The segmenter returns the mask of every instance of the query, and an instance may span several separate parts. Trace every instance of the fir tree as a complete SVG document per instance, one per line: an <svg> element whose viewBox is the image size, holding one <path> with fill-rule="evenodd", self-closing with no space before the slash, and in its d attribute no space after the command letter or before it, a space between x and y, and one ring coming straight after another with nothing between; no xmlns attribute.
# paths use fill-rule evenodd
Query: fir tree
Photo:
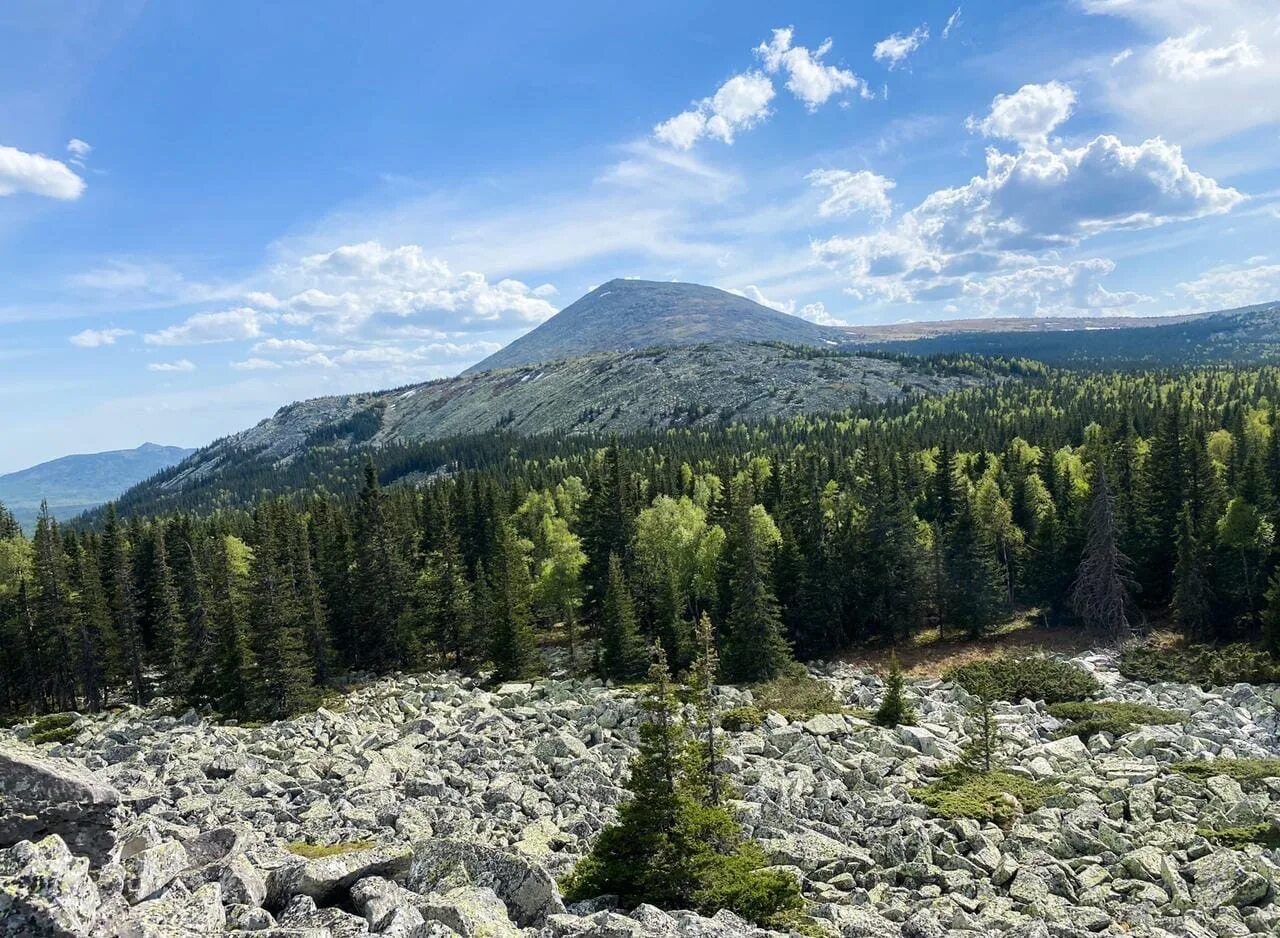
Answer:
<svg viewBox="0 0 1280 938"><path fill-rule="evenodd" d="M239 718L248 714L251 671L251 658L242 618L241 597L244 592L241 581L248 573L236 569L228 536L215 536L212 541L209 568L210 590L209 618L214 644L214 677L211 695L223 714Z"/></svg>
<svg viewBox="0 0 1280 938"><path fill-rule="evenodd" d="M537 652L531 613L532 587L524 547L513 526L508 522L503 524L489 592L490 659L495 667L495 680L510 680L528 676L537 670Z"/></svg>
<svg viewBox="0 0 1280 938"><path fill-rule="evenodd" d="M600 663L603 676L620 681L629 681L639 678L644 671L646 655L637 627L632 597L618 555L614 554L610 557L608 582L601 615Z"/></svg>
<svg viewBox="0 0 1280 938"><path fill-rule="evenodd" d="M717 771L717 765L720 760L720 749L716 736L719 719L714 686L719 670L719 660L714 638L714 632L709 615L703 612L694 628L694 658L689 674L690 697L696 721L692 765L690 776L702 794L702 800L709 805L720 805L724 796L722 783Z"/></svg>
<svg viewBox="0 0 1280 938"><path fill-rule="evenodd" d="M1201 640L1208 635L1211 611L1211 595L1205 569L1204 554L1197 537L1190 507L1184 506L1179 532L1177 565L1175 569L1174 589L1171 612L1174 623L1187 635Z"/></svg>
<svg viewBox="0 0 1280 938"><path fill-rule="evenodd" d="M281 561L287 550L280 540L281 533L276 515L280 509L279 504L268 504L259 508L252 564L252 588L249 606L249 634L254 663L250 700L250 710L261 719L282 719L301 711L314 701L313 680L304 648L300 623L301 611L290 572Z"/></svg>
<svg viewBox="0 0 1280 938"><path fill-rule="evenodd" d="M949 624L965 631L973 638L981 637L1000 617L1007 607L1007 592L1006 583L996 555L994 543L979 530L970 500L962 495L953 522L945 532L946 618Z"/></svg>
<svg viewBox="0 0 1280 938"><path fill-rule="evenodd" d="M148 562L139 581L139 591L151 639L151 661L159 675L161 691L170 695L181 695L184 683L184 670L181 660L180 636L184 628L180 621L179 598L168 560L168 552L163 523L156 523L151 526L148 539Z"/></svg>
<svg viewBox="0 0 1280 938"><path fill-rule="evenodd" d="M988 688L978 688L969 714L968 741L962 751L961 762L970 770L984 774L991 774L997 766L1001 745L1000 729L994 714L994 692Z"/></svg>
<svg viewBox="0 0 1280 938"><path fill-rule="evenodd" d="M48 705L67 711L76 707L76 684L73 666L75 661L69 632L70 594L64 552L56 523L50 514L46 503L42 503L34 536L34 579L35 585L33 658L39 662L40 679L44 689L41 695Z"/></svg>
<svg viewBox="0 0 1280 938"><path fill-rule="evenodd" d="M770 581L770 565L766 544L762 542L760 529L764 520L771 524L762 506L739 504L735 528L734 568L731 579L731 603L728 617L724 659L725 673L737 682L749 682L769 680L783 673L793 662L790 646L785 637L778 605Z"/></svg>
<svg viewBox="0 0 1280 938"><path fill-rule="evenodd" d="M1118 642L1134 630L1130 620L1132 580L1130 559L1120 550L1114 512L1114 497L1110 491L1103 461L1096 460L1085 548L1071 593L1073 609L1087 627Z"/></svg>
<svg viewBox="0 0 1280 938"><path fill-rule="evenodd" d="M904 725L910 726L915 725L915 711L906 701L903 694L904 676L897 656L891 654L889 672L886 678L886 688L885 695L874 717L874 721L879 725L889 727Z"/></svg>
<svg viewBox="0 0 1280 938"><path fill-rule="evenodd" d="M137 616L129 545L123 526L119 523L114 502L108 506L103 535L103 580L114 633L120 645L121 682L128 682L135 704L146 701L147 690L143 669L143 642Z"/></svg>

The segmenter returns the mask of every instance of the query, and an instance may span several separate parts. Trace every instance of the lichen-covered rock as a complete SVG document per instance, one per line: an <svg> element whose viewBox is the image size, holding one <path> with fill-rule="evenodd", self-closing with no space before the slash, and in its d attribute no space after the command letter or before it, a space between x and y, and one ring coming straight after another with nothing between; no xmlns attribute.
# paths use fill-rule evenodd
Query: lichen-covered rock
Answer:
<svg viewBox="0 0 1280 938"><path fill-rule="evenodd" d="M521 932L510 920L506 906L493 889L487 887L461 886L440 894L433 894L426 897L419 908L426 920L441 923L464 938L519 938Z"/></svg>
<svg viewBox="0 0 1280 938"><path fill-rule="evenodd" d="M124 875L124 894L129 903L137 903L152 898L179 876L190 864L188 855L182 844L175 841L167 841L141 851L123 860Z"/></svg>
<svg viewBox="0 0 1280 938"><path fill-rule="evenodd" d="M37 938L90 933L100 904L99 892L89 873L89 859L74 856L60 837L53 835L36 842L22 841L0 852L0 936L7 938Z"/></svg>
<svg viewBox="0 0 1280 938"><path fill-rule="evenodd" d="M282 887L282 894L288 896L300 895L310 897L320 903L329 903L360 879L374 876L392 879L402 877L408 871L413 852L406 844L387 844L340 853L332 856L306 860L290 870L287 883Z"/></svg>
<svg viewBox="0 0 1280 938"><path fill-rule="evenodd" d="M437 840L418 845L415 849L406 884L409 889L422 894L437 892L453 887L472 885L489 888L504 902L513 921L521 927L541 927L548 915L564 912L564 904L554 880L545 869L521 857L479 844L460 841Z"/></svg>
<svg viewBox="0 0 1280 938"><path fill-rule="evenodd" d="M117 923L111 933L117 938L185 938L189 936L205 936L222 934L226 925L226 915L219 884L207 884L192 892L179 882L175 882L161 894L129 909L125 918Z"/></svg>
<svg viewBox="0 0 1280 938"><path fill-rule="evenodd" d="M88 857L95 866L105 862L114 844L120 793L78 764L48 757L13 741L0 746L0 847L10 846L21 840L31 840L53 834L60 836L71 851Z"/></svg>

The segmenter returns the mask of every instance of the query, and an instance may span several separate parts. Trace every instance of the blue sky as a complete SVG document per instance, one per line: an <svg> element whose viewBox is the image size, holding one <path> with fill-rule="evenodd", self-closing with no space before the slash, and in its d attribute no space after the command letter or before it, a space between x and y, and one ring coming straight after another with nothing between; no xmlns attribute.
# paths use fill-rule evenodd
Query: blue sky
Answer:
<svg viewBox="0 0 1280 938"><path fill-rule="evenodd" d="M295 399L453 375L612 276L691 280L720 286L817 321L857 323L972 316L1145 314L1219 308L1280 298L1280 14L1274 0L1058 0L945 3L768 3L526 4L297 4L11 0L0 7L0 440L0 472L66 453L158 442L195 446L249 425Z"/></svg>

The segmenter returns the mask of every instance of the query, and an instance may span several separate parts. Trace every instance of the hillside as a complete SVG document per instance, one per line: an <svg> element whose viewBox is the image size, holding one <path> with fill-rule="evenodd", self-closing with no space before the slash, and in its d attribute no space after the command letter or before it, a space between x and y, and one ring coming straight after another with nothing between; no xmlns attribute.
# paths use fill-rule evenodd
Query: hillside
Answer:
<svg viewBox="0 0 1280 938"><path fill-rule="evenodd" d="M588 356L541 365L475 373L384 392L321 398L289 405L256 426L201 449L181 467L131 492L126 500L130 511L149 511L192 486L216 492L226 480L265 466L276 470L302 457L321 463L357 447L435 440L501 430L523 436L556 433L623 433L674 426L713 426L726 421L750 422L805 413L828 413L914 394L940 393L986 380L982 372L960 375L876 357L831 352L819 354L780 345L739 344L727 346L693 346Z"/></svg>
<svg viewBox="0 0 1280 938"><path fill-rule="evenodd" d="M179 462L195 450L145 443L134 449L66 456L0 476L0 500L28 530L34 523L42 500L46 500L51 510L60 517L70 517L116 497L132 486Z"/></svg>
<svg viewBox="0 0 1280 938"><path fill-rule="evenodd" d="M467 370L472 373L540 363L597 353L710 343L775 342L794 345L831 346L844 341L840 332L772 309L731 293L699 284L615 279L596 288L527 334Z"/></svg>
<svg viewBox="0 0 1280 938"><path fill-rule="evenodd" d="M1280 302L1184 317L1020 320L973 320L847 329L848 337L861 349L921 356L965 354L1035 359L1050 365L1085 368L1133 368L1270 363L1280 360Z"/></svg>

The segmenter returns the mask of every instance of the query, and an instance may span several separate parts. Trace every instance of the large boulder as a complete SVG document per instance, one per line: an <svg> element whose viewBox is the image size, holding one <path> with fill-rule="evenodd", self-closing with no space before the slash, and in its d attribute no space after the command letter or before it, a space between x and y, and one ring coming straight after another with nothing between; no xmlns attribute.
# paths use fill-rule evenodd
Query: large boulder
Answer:
<svg viewBox="0 0 1280 938"><path fill-rule="evenodd" d="M463 938L520 938L520 930L509 920L507 907L493 890L487 887L461 886L444 893L429 895L418 908L427 921L438 922L451 929Z"/></svg>
<svg viewBox="0 0 1280 938"><path fill-rule="evenodd" d="M89 874L89 863L86 858L74 856L59 836L49 836L36 843L22 841L0 852L0 936L7 938L39 938L72 934L90 934L100 903L99 892Z"/></svg>
<svg viewBox="0 0 1280 938"><path fill-rule="evenodd" d="M522 928L543 926L547 916L565 912L564 904L554 880L544 868L521 857L479 844L450 840L436 840L417 845L405 884L408 888L423 895L441 892L460 886L477 886L490 888L505 904L511 919Z"/></svg>
<svg viewBox="0 0 1280 938"><path fill-rule="evenodd" d="M97 779L88 770L69 762L47 758L27 747L8 743L0 748L0 847L57 834L73 853L88 857L94 867L106 862L114 843L114 831L121 798L115 789Z"/></svg>
<svg viewBox="0 0 1280 938"><path fill-rule="evenodd" d="M408 845L383 845L350 851L322 858L308 859L301 863L289 866L282 877L284 881L270 890L271 894L282 899L300 895L308 897L323 905L331 904L343 896L355 882L366 877L376 876L391 880L401 879L409 869L412 852Z"/></svg>

